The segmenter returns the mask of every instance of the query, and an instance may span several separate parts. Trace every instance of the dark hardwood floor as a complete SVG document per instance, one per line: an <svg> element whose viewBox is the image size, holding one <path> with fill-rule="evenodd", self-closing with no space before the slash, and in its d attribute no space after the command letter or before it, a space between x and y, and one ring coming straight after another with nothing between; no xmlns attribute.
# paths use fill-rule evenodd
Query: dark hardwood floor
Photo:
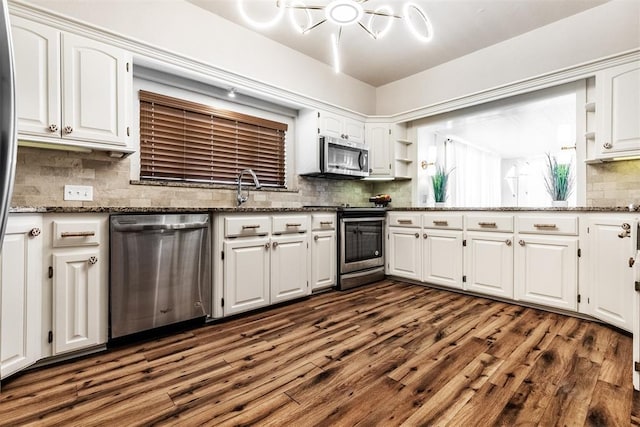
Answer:
<svg viewBox="0 0 640 427"><path fill-rule="evenodd" d="M429 425L474 426L503 425L626 426L640 422L639 396L633 392L631 374L632 338L596 323L499 302L401 283L385 281L349 292L328 292L302 301L152 341L120 347L75 361L28 372L3 383L0 398L0 425L160 425L361 426Z"/></svg>

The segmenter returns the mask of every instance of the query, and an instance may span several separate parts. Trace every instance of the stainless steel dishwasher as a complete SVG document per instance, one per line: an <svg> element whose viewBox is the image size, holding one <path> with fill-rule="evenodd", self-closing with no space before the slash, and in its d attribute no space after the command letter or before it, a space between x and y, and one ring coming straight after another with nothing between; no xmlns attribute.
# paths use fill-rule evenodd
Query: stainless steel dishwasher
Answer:
<svg viewBox="0 0 640 427"><path fill-rule="evenodd" d="M110 219L110 333L110 339L206 316L211 313L211 265L209 253L209 214L144 214L140 215L112 215Z"/></svg>

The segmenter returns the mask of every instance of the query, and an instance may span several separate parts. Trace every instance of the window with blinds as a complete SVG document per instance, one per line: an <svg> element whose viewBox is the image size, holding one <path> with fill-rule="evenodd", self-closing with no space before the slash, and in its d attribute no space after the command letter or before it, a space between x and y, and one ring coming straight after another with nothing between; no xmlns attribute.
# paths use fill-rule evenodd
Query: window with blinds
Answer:
<svg viewBox="0 0 640 427"><path fill-rule="evenodd" d="M139 94L140 102L140 179L192 181L231 184L237 182L237 174L244 169L253 169L263 186L282 187L286 186L285 161L285 135L288 125L236 112L218 109L212 107L141 90Z"/></svg>

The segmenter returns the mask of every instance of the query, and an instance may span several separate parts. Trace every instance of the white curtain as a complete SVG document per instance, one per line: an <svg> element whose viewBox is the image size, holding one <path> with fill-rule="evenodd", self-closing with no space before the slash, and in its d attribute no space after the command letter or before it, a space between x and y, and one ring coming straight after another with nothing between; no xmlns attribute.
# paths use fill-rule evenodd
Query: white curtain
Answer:
<svg viewBox="0 0 640 427"><path fill-rule="evenodd" d="M447 170L453 169L450 176L449 191L449 205L457 207L494 207L501 206L501 160L499 156L466 143L456 140L449 139L446 143L446 164Z"/></svg>

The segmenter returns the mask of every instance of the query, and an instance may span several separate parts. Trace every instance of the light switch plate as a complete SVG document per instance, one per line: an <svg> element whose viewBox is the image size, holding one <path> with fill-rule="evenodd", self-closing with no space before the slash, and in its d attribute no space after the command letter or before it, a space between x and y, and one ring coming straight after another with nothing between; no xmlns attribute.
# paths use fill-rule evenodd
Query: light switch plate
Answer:
<svg viewBox="0 0 640 427"><path fill-rule="evenodd" d="M93 186L69 185L64 185L64 200L71 201L93 201Z"/></svg>

